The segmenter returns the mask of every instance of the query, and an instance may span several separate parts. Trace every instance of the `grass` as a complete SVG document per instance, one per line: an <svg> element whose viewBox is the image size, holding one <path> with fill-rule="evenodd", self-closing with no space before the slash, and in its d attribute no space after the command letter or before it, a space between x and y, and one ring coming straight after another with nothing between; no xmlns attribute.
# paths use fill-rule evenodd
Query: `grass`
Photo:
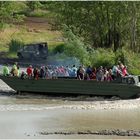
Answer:
<svg viewBox="0 0 140 140"><path fill-rule="evenodd" d="M7 55L7 58L17 58L17 53L7 53L6 57Z"/></svg>
<svg viewBox="0 0 140 140"><path fill-rule="evenodd" d="M16 54L9 54L8 49L9 51L9 44L12 39L21 41L22 42L25 44L34 43L43 42L47 42L48 44L49 49L58 45L62 43L63 43L62 38L62 36L60 32L56 31L51 31L51 30L46 28L47 25L50 26L47 22L47 24L41 23L35 23L37 24L31 23L34 21L31 21L30 26L27 25L27 23L19 26L19 25L10 26L5 29L4 30L0 32L0 52L5 52L7 53L7 57L12 57L10 58L17 57ZM41 28L38 27L42 26L41 27Z"/></svg>
<svg viewBox="0 0 140 140"><path fill-rule="evenodd" d="M60 35L58 32L47 31L31 32L23 31L25 32L18 32L14 34L12 38L15 39L23 41L25 43L40 42L45 42L45 41L52 45L53 44L54 46L57 45L57 42L62 42L57 40Z"/></svg>
<svg viewBox="0 0 140 140"><path fill-rule="evenodd" d="M38 9L35 10L27 14L28 16L35 17L47 17L47 18L51 17L51 13L49 11Z"/></svg>

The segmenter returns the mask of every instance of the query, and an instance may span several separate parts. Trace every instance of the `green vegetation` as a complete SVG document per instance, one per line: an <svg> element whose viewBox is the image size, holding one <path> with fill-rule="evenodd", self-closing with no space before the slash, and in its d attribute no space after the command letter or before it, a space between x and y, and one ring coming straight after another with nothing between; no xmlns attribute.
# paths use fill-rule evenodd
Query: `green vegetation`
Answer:
<svg viewBox="0 0 140 140"><path fill-rule="evenodd" d="M91 65L95 67L103 66L109 68L110 68L115 64L117 65L119 60L120 61L123 62L128 68L130 74L134 74L139 75L140 73L140 69L139 71L140 65L140 57L139 53L132 52L131 50L126 50L126 48L119 49L115 52L110 48L104 49L106 48L90 49L92 50L88 51L88 46L84 46L86 45L77 37L73 34L71 30L67 30L69 29L66 27L65 28L65 36L64 34L65 39L64 44L58 45L55 49L54 47L55 52L63 53L67 55L65 56L70 56L78 58L84 65Z"/></svg>
<svg viewBox="0 0 140 140"><path fill-rule="evenodd" d="M63 27L64 31L64 37L66 38L65 42L65 46L64 53L68 55L68 56L72 56L78 58L82 64L88 65L89 62L90 64L90 62L88 58L89 58L88 56L88 52L87 52L85 44L76 36L75 36L72 32L68 27L64 25Z"/></svg>
<svg viewBox="0 0 140 140"><path fill-rule="evenodd" d="M0 51L7 52L7 57L16 57L16 51L24 44L39 42L48 42L49 50L55 54L59 53L68 56L73 56L79 59L83 65L92 65L97 67L101 65L107 67L111 67L120 60L126 65L127 65L130 73L135 74L140 74L140 61L139 63L140 55L140 41L139 37L140 33L140 28L139 24L140 16L140 3L136 1L130 1L132 2L124 1L112 1L108 2L104 1L63 1L59 2L55 1L29 1L17 2L1 1L0 4Z"/></svg>
<svg viewBox="0 0 140 140"><path fill-rule="evenodd" d="M25 14L30 17L42 17L49 18L51 14L50 13L49 11L41 10L42 9L38 9L33 11Z"/></svg>
<svg viewBox="0 0 140 140"><path fill-rule="evenodd" d="M23 44L35 43L42 42L48 42L49 49L50 49L58 45L63 43L62 39L61 41L62 36L60 32L56 31L51 31L47 29L43 29L46 27L46 23L45 25L40 24L40 25L38 24L39 27L36 28L36 25L32 24L31 27L33 28L30 28L30 26L11 26L6 26L3 31L0 32L0 51L5 52L7 52L7 57L11 57L12 55L12 58L17 56L15 52L19 47L18 48L18 43ZM41 30L40 28L41 25Z"/></svg>
<svg viewBox="0 0 140 140"><path fill-rule="evenodd" d="M20 48L24 46L24 43L18 40L15 40L13 38L9 44L9 52L12 53L16 53Z"/></svg>
<svg viewBox="0 0 140 140"><path fill-rule="evenodd" d="M53 2L49 4L48 5L49 10L53 12L56 18L57 24L59 27L63 24L65 24L71 29L74 34L79 36L87 43L92 47L95 48L112 48L113 51L117 51L117 49L119 49L125 46L130 49L136 52L140 52L140 46L139 33L140 29L139 22L140 16L139 12L140 7L140 3L135 1L133 2L120 1L118 2L110 1L112 2L90 1L68 2L64 1L66 2Z"/></svg>
<svg viewBox="0 0 140 140"><path fill-rule="evenodd" d="M64 53L65 47L65 45L64 44L61 44L57 45L57 46L53 48L53 53L55 54L60 53Z"/></svg>

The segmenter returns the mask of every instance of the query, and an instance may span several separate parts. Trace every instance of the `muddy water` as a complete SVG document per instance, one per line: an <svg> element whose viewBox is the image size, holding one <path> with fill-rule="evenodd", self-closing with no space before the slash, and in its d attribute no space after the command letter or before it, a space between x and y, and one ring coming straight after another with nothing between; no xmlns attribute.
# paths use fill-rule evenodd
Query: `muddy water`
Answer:
<svg viewBox="0 0 140 140"><path fill-rule="evenodd" d="M119 136L111 135L113 136L101 135L82 135L74 134L72 135L54 134L53 133L58 132L77 132L82 131L82 132L90 130L91 131L95 131L109 129L113 129L136 130L140 130L140 109L139 107L140 103L140 99L128 100L111 100L105 101L100 99L96 101L94 100L95 98L89 100L89 97L80 97L74 98L68 97L64 98L60 97L52 97L40 95L16 95L10 94L6 95L1 93L0 98L0 138L17 138L15 139L22 138L29 138L27 139L34 138L61 138L77 138L82 139L82 138L86 139L93 138L116 138L114 139L123 138L127 139L130 138L139 138L137 137ZM51 133L53 134L46 135L42 135L41 132ZM119 104L121 106L116 106Z"/></svg>

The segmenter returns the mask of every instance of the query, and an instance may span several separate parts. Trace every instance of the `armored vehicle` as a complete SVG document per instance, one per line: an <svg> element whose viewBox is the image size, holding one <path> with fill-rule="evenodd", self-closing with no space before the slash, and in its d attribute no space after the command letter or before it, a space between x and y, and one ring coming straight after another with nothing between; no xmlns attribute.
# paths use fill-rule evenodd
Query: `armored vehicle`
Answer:
<svg viewBox="0 0 140 140"><path fill-rule="evenodd" d="M23 47L19 50L18 49L17 55L20 60L28 59L31 60L46 59L47 59L48 53L48 46L46 42L41 42L43 43L28 44Z"/></svg>

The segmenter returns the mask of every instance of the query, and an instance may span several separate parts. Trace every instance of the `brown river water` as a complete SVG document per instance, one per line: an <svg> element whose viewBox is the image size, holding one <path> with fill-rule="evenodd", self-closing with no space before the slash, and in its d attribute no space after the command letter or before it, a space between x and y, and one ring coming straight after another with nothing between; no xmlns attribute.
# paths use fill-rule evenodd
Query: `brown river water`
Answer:
<svg viewBox="0 0 140 140"><path fill-rule="evenodd" d="M41 95L30 94L24 94L20 95L5 93L1 93L0 96L0 138L7 139L136 139L140 137L136 136L126 136L108 135L78 134L78 132L96 131L117 129L122 130L140 130L140 98L128 100L112 99L105 99L101 97L90 97L86 96L72 97L53 97ZM70 134L64 134L65 132Z"/></svg>

